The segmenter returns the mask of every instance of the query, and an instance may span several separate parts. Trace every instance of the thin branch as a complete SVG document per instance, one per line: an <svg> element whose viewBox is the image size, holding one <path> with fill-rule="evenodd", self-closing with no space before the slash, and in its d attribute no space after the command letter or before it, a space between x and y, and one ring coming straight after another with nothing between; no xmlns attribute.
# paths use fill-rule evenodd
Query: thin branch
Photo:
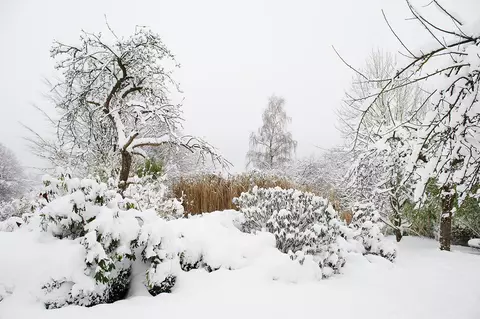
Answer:
<svg viewBox="0 0 480 319"><path fill-rule="evenodd" d="M390 24L387 18L383 9L381 11L385 21L387 24L389 28L394 35L400 43L411 56L412 58L416 58L415 54L412 53L399 37L395 32L391 25Z"/></svg>
<svg viewBox="0 0 480 319"><path fill-rule="evenodd" d="M444 8L444 7L439 4L437 0L433 0L434 3L447 15L453 20L461 26L463 26L462 22L457 19L445 9Z"/></svg>
<svg viewBox="0 0 480 319"><path fill-rule="evenodd" d="M370 80L366 77L366 76L356 69L354 68L344 60L332 44L333 51L334 50L337 55L346 66L347 66L359 75L368 81Z"/></svg>

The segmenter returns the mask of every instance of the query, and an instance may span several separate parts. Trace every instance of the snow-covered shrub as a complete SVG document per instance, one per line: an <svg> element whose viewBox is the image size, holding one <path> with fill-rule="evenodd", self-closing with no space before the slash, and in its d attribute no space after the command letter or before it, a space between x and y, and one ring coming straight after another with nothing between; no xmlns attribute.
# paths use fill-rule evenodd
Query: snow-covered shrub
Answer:
<svg viewBox="0 0 480 319"><path fill-rule="evenodd" d="M381 256L391 261L395 260L397 253L396 246L385 239L381 229L384 225L381 220L381 216L372 204L369 203L355 204L352 210L353 214L351 223L348 226L348 228L343 228L343 236L349 239L360 241L364 248L364 254L373 254Z"/></svg>
<svg viewBox="0 0 480 319"><path fill-rule="evenodd" d="M123 195L131 200L134 207L140 210L149 209L154 209L158 215L165 219L174 219L184 217L184 209L182 205L182 202L175 198L167 198L168 189L163 178L150 176L144 176L138 179L138 177L131 179L131 183L124 192Z"/></svg>
<svg viewBox="0 0 480 319"><path fill-rule="evenodd" d="M146 279L145 283L148 290L154 296L160 293L171 292L172 287L175 285L177 275L181 268L177 248L177 243L173 234L164 219L152 219L144 224L139 235L138 244L143 248L141 252L141 257L144 262L150 265L146 273Z"/></svg>
<svg viewBox="0 0 480 319"><path fill-rule="evenodd" d="M20 198L7 201L0 202L0 221L3 221L11 217L22 217L22 215L27 214L33 213L35 211L37 200L38 194L34 193L35 192L31 192L26 194Z"/></svg>
<svg viewBox="0 0 480 319"><path fill-rule="evenodd" d="M31 192L26 194L20 198L2 202L0 204L0 231L10 232L15 230L22 226L28 220L35 210L38 204L37 193Z"/></svg>
<svg viewBox="0 0 480 319"><path fill-rule="evenodd" d="M184 234L174 233L166 222L184 215L181 203L165 198L165 188L160 180L141 180L142 183L132 183L122 196L118 192L114 182L103 183L93 179L72 178L69 173L61 172L59 177L46 176L43 180L44 185L35 204L36 210L32 217L26 220L30 230L37 228L60 239L77 241L84 247L84 278L67 278L63 277L53 278L42 286L45 296L41 298L47 308L57 308L72 304L84 306L91 306L102 303L109 303L123 298L129 289L132 266L135 260L146 264L144 283L151 295L170 292L175 284L178 272L203 267L209 272L219 268L215 265L209 265L203 261L202 247L195 244L195 240L184 238Z"/></svg>
<svg viewBox="0 0 480 319"><path fill-rule="evenodd" d="M21 218L14 216L2 221L0 221L0 231L6 232L10 232L14 231L19 228L24 224L24 220L21 219Z"/></svg>
<svg viewBox="0 0 480 319"><path fill-rule="evenodd" d="M174 268L171 263L178 263L179 258L174 246L162 249L168 243L176 242L168 231L164 221L155 210L138 210L139 202L147 203L142 196L147 192L153 197L154 188L140 186L123 195L133 194L138 195L135 199L121 196L113 186L90 179L71 178L69 174L63 174L58 178L48 176L44 178L44 187L38 211L33 218L43 231L48 232L60 239L78 240L84 247L85 255L85 275L89 280L78 281L65 278L56 278L42 287L46 294L45 305L49 308L56 308L71 304L86 306L112 302L123 298L128 293L132 262L139 257L150 266L146 274L145 284L152 295L170 291L175 282L175 274L165 272ZM156 208L163 207L164 195L160 192ZM162 189L159 182L158 189Z"/></svg>
<svg viewBox="0 0 480 319"><path fill-rule="evenodd" d="M292 259L298 260L301 264L305 254L312 255L322 270L324 277L327 277L334 273L338 273L345 263L345 259L336 239L342 234L340 230L344 223L340 221L337 213L327 200L310 193L292 189L270 188L260 188L254 187L251 192L241 194L235 201L241 212L245 215L244 231L260 230L265 229L275 235L277 248L281 251L290 255Z"/></svg>
<svg viewBox="0 0 480 319"><path fill-rule="evenodd" d="M43 288L47 295L45 304L49 308L55 308L70 304L89 306L101 303L107 303L122 299L128 290L131 262L135 257L134 250L140 227L136 218L136 210L127 208L128 201L124 200L114 189L109 188L107 184L90 179L70 178L68 174L57 178L48 177L44 178L44 207L40 208L37 215L41 229L61 239L65 238L79 241L85 247L85 274L92 280L85 282L74 282L61 278L46 284ZM67 292L57 296L58 292L63 290Z"/></svg>
<svg viewBox="0 0 480 319"><path fill-rule="evenodd" d="M255 186L250 192L244 192L238 197L233 199L234 203L245 216L245 220L242 225L243 231L248 232L255 230L261 230L266 229L267 223L270 218L273 214L275 210L280 211L279 203L273 201L273 192L268 192L263 188L259 188Z"/></svg>
<svg viewBox="0 0 480 319"><path fill-rule="evenodd" d="M0 202L0 222L6 220L11 217L19 215L18 214L16 207L14 205L13 201L2 201L4 202Z"/></svg>
<svg viewBox="0 0 480 319"><path fill-rule="evenodd" d="M67 174L57 179L49 176L44 177L44 182L45 188L43 192L43 201L38 212L41 220L40 223L42 230L46 231L59 238L75 239L86 235L88 231L86 225L95 219L100 212L102 207L114 208L117 204L120 195L113 189L109 189L107 184L88 179L70 178Z"/></svg>

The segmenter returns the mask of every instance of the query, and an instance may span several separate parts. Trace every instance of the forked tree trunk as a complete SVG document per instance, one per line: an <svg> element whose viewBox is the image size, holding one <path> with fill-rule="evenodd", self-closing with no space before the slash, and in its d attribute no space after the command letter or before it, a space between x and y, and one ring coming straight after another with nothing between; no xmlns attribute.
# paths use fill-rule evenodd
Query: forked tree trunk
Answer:
<svg viewBox="0 0 480 319"><path fill-rule="evenodd" d="M443 193L441 197L442 214L440 221L440 236L439 240L440 244L440 250L450 251L451 239L452 231L452 212L454 201L454 195L451 193L452 189L448 185L443 188Z"/></svg>
<svg viewBox="0 0 480 319"><path fill-rule="evenodd" d="M119 184L118 186L122 194L125 189L126 189L128 185L127 183L132 163L132 154L126 151L122 151L121 155L122 161L121 169L120 173Z"/></svg>

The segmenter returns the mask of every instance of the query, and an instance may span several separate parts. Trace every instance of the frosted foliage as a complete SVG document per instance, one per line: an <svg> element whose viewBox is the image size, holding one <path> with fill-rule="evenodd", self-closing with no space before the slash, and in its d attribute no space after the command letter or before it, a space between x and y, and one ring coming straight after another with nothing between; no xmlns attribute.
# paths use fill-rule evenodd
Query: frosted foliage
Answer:
<svg viewBox="0 0 480 319"><path fill-rule="evenodd" d="M124 192L124 196L130 200L133 207L139 210L150 209L154 209L160 217L167 219L173 219L182 217L184 214L184 209L182 205L182 202L174 198L168 198L167 196L168 190L163 179L152 179L150 176L145 178L136 178L130 179L131 183Z"/></svg>
<svg viewBox="0 0 480 319"><path fill-rule="evenodd" d="M250 137L250 148L247 154L248 164L258 169L265 170L281 169L289 162L296 148L297 143L293 138L291 133L287 131L286 125L292 120L287 115L284 108L285 100L282 98L273 96L270 97L268 106L262 116L263 124L256 133L252 133Z"/></svg>
<svg viewBox="0 0 480 319"><path fill-rule="evenodd" d="M346 189L350 201L350 206L359 201L368 201L374 204L376 208L380 211L384 220L389 221L389 225L398 232L402 232L404 228L408 228L408 222L403 215L404 205L413 199L413 186L406 168L408 164L408 159L412 152L412 132L406 128L398 128L395 134L377 138L379 139L367 149L359 153L353 164L350 168L347 177L348 182Z"/></svg>
<svg viewBox="0 0 480 319"><path fill-rule="evenodd" d="M303 255L313 255L315 260L322 270L325 277L338 272L345 262L344 256L337 243L337 239L340 235L340 228L343 223L339 220L336 212L326 200L311 193L307 193L292 189L286 190L277 187L268 189L254 187L250 193L243 193L234 201L245 216L244 230L248 231L265 229L275 235L277 248L281 251L289 254L300 262L304 259Z"/></svg>
<svg viewBox="0 0 480 319"><path fill-rule="evenodd" d="M24 219L13 216L0 224L0 231L13 231L21 227L41 230L61 239L75 240L84 247L84 276L80 278L53 278L42 287L45 295L42 299L47 308L56 308L71 304L86 306L115 301L123 298L128 291L132 262L137 259L140 251L150 251L148 258L139 258L151 265L146 274L146 283L151 293L169 292L165 287L175 282L175 278L160 275L162 269L166 269L164 263L171 262L162 251L151 249L158 246L168 233L168 241L172 241L172 235L162 226L165 222L154 209L140 211L132 208L139 203L132 199L122 197L114 186L91 179L72 178L66 171L59 171L59 177L45 176L40 194L33 206L34 212L28 215L24 214ZM146 205L153 204L158 208L166 207L173 213L172 202L162 196L155 202L149 202L144 193L146 189L152 191L165 190L165 186L159 182L146 185L155 185L159 188L137 188L138 200ZM169 246L169 252L178 260L181 253ZM145 233L155 234L154 241L146 240ZM164 213L171 217L164 209ZM160 257L152 253L158 253Z"/></svg>
<svg viewBox="0 0 480 319"><path fill-rule="evenodd" d="M13 231L17 229L25 223L35 211L40 204L40 201L43 201L43 197L36 192L32 191L25 194L20 198L17 198L9 201L5 201L0 203L0 231Z"/></svg>
<svg viewBox="0 0 480 319"><path fill-rule="evenodd" d="M457 66L451 65L444 65L456 70L453 72L446 72L444 80L446 84L432 99L435 108L426 115L429 125L421 128L419 132L413 154L413 159L420 159L410 168L415 169L418 177L417 198L422 198L423 190L430 177L437 177L439 185L457 185L456 190L460 195L459 199L463 200L470 191L475 189L479 182L480 154L480 105L477 98L480 79L480 44L478 40L464 45L458 49L464 54L458 56ZM441 60L446 63L449 60Z"/></svg>
<svg viewBox="0 0 480 319"><path fill-rule="evenodd" d="M399 87L395 90L388 90L375 97L385 84L385 80L390 79L395 75L396 67L396 61L391 54L375 50L367 60L366 65L355 77L350 90L339 112L340 124L346 143L352 151L353 161L346 175L345 192L349 207L356 202L368 200L374 203L398 234L403 227L407 226L402 215L403 207L405 203L413 198L412 185L408 180L411 176L407 170L408 158L412 153L415 129L409 126L400 127L406 121L416 125L420 125L428 108L425 102L427 96L417 83L407 84L408 80L397 80L395 84ZM369 105L366 110L365 103Z"/></svg>
<svg viewBox="0 0 480 319"><path fill-rule="evenodd" d="M0 202L0 221L8 219L10 217L22 217L23 214L28 214L34 212L35 208L37 204L39 195L35 192L30 192L19 198L8 201Z"/></svg>
<svg viewBox="0 0 480 319"><path fill-rule="evenodd" d="M266 249L273 249L273 244L267 243L261 237L248 236L237 229L232 223L236 220L242 220L238 212L223 212L220 221L218 217L210 219L206 216L201 218L165 220L155 209L136 209L138 202L129 198L123 198L116 190L115 186L89 179L72 178L67 172L63 171L58 178L45 175L43 180L44 184L33 213L23 220L17 217L8 218L7 222L23 221L20 225L13 224L13 229L24 228L28 230L39 230L67 242L75 242L81 249L80 267L83 271L77 274L53 276L41 286L43 293L39 298L49 310L70 305L91 306L103 303L110 303L124 298L131 283L134 264L144 270L143 283L147 291L153 295L171 292L181 272L202 268L210 272L221 268L232 269L244 266L246 256L252 257L249 247L254 247L261 242Z"/></svg>
<svg viewBox="0 0 480 319"><path fill-rule="evenodd" d="M0 202L10 200L21 192L23 187L23 173L22 169L18 160L13 153L6 147L0 143ZM1 221L1 215L0 218Z"/></svg>
<svg viewBox="0 0 480 319"><path fill-rule="evenodd" d="M318 156L312 156L295 160L289 166L286 173L296 184L308 187L318 194L333 195L338 198L345 196L344 178L353 160L352 154L339 148L333 148ZM342 204L348 205L347 201L343 199Z"/></svg>
<svg viewBox="0 0 480 319"><path fill-rule="evenodd" d="M69 304L88 306L122 299L127 290L131 264L134 254L132 249L139 230L139 226L134 213L125 211L125 201L117 192L106 184L89 179L70 178L69 174L63 174L58 178L48 176L44 177L43 202L36 213L30 220L31 226L38 224L43 231L50 233L55 237L79 240L85 250L85 278L81 280L62 278L56 278L42 287L46 295L44 301L47 308L57 308Z"/></svg>
<svg viewBox="0 0 480 319"><path fill-rule="evenodd" d="M370 95L381 90L385 82L384 80L393 77L396 71L396 58L390 53L377 50L372 52L366 61L364 68L360 69L361 74L356 73L349 91L339 111L340 121L340 128L345 138L351 143L354 139L357 146L362 150L379 138L378 129L395 126L407 120L420 121L426 110L421 107L426 96L421 87L417 84L405 85L408 80L398 81L398 89L382 93L377 99L373 100ZM372 103L368 112L363 112L365 100Z"/></svg>
<svg viewBox="0 0 480 319"><path fill-rule="evenodd" d="M453 23L450 27L440 27L427 19L431 14L424 14L422 10L433 11L442 15L453 16L440 5L417 8L408 2L408 7L414 19L424 26L420 30L431 36L436 45L428 49L410 51L411 60L402 68L381 78L366 78L362 80L372 87L366 95L354 98L357 112L356 121L351 123L354 133L352 138L357 145L369 145L376 142L378 137L382 139L394 138L399 132L410 131L411 135L407 148L404 171L401 182L408 180L416 188L413 197L417 203L426 200L426 184L433 179L445 191L441 194L445 204L443 213L447 213L442 233L448 237L449 222L453 207L448 203L450 197L457 197L459 204L474 191L479 183L480 155L480 105L478 101L478 95L480 80L480 38L475 31ZM378 104L393 94L401 94L407 88L422 84L425 80L433 81L434 85L431 91L411 111L409 115L398 120L382 123L381 130L369 121L376 113ZM442 245L443 249L448 249L449 244L445 241ZM396 113L392 112L393 120Z"/></svg>
<svg viewBox="0 0 480 319"><path fill-rule="evenodd" d="M372 204L358 204L353 207L352 211L353 215L350 223L348 229L344 229L344 236L348 239L354 239L360 241L365 249L364 253L378 255L383 257L391 261L394 261L397 255L396 246L392 243L386 240L385 239L381 229L384 225L381 221L380 215L379 213Z"/></svg>
<svg viewBox="0 0 480 319"><path fill-rule="evenodd" d="M3 221L0 221L0 231L7 232L11 232L16 230L22 226L24 222L21 218L14 216L13 217L9 217L9 218Z"/></svg>

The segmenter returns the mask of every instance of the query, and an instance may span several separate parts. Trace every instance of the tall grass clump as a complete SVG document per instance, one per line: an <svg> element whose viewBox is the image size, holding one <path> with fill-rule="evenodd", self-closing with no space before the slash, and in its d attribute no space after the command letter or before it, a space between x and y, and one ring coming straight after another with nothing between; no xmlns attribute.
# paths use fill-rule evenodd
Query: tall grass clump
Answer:
<svg viewBox="0 0 480 319"><path fill-rule="evenodd" d="M266 188L279 187L283 189L295 188L295 185L286 178L263 173L243 173L245 174L233 175L226 177L217 174L210 174L194 175L187 177L183 177L174 182L172 186L173 195L177 198L182 198L185 212L189 214L195 214L230 209L237 209L233 202L233 198L240 196L241 193L246 192L256 186Z"/></svg>
<svg viewBox="0 0 480 319"><path fill-rule="evenodd" d="M270 188L279 187L283 189L296 189L311 192L316 195L328 198L334 205L339 201L334 194L323 194L308 185L299 185L287 177L270 173L260 172L254 171L235 175L231 175L226 177L218 174L201 174L182 177L172 182L171 189L174 197L183 199L183 205L186 214L194 214L231 209L238 209L233 202L233 198L238 197L244 192L248 192L255 186L262 188Z"/></svg>

